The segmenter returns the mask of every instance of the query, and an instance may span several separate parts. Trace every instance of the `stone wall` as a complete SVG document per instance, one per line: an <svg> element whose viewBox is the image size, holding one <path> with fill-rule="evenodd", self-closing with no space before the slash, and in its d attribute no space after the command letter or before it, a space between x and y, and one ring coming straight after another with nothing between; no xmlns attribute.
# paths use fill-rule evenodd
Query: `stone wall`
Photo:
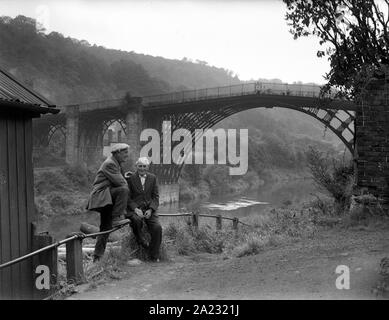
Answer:
<svg viewBox="0 0 389 320"><path fill-rule="evenodd" d="M75 165L79 163L79 111L78 106L72 106L67 109L66 112L66 162L71 165Z"/></svg>
<svg viewBox="0 0 389 320"><path fill-rule="evenodd" d="M389 107L388 100L389 84L388 79L374 79L367 85L365 93L357 100L358 106L355 125L356 143L357 183L359 187L365 188L371 193L383 199L387 205L389 202Z"/></svg>

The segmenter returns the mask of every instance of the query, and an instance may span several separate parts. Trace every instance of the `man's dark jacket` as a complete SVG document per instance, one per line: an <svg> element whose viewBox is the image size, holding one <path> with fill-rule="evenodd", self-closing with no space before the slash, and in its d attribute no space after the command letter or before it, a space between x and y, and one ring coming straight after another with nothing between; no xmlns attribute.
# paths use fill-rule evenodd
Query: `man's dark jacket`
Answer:
<svg viewBox="0 0 389 320"><path fill-rule="evenodd" d="M103 162L98 171L93 184L93 189L90 195L89 200L87 206L87 210L95 210L113 204L110 188L121 187L127 187L126 181L123 175L122 169L120 165L114 157L110 156Z"/></svg>
<svg viewBox="0 0 389 320"><path fill-rule="evenodd" d="M159 196L157 180L155 175L147 172L143 191L141 180L138 173L136 172L126 178L129 188L129 196L128 205L133 212L136 207L144 211L152 208L153 212L157 211L159 204Z"/></svg>

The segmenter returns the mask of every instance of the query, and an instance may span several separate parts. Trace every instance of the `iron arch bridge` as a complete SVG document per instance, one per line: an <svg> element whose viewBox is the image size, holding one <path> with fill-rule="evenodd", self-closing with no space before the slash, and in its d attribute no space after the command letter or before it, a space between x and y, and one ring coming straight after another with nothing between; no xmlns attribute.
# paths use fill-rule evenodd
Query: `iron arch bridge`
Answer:
<svg viewBox="0 0 389 320"><path fill-rule="evenodd" d="M161 133L163 121L170 121L172 131L181 128L187 129L190 133L192 143L201 138L194 130L199 129L208 129L229 116L247 110L257 108L272 108L277 107L291 109L311 116L328 128L341 140L350 152L354 155L354 124L356 107L352 101L336 100L329 96L320 96L320 87L315 85L288 84L252 82L237 85L196 90L190 90L140 98L107 100L62 107L60 115L43 117L35 121L35 132L45 135L45 127L59 124L66 127L66 137L67 153L79 156L88 152L88 148L93 149L95 154L102 151L102 136L107 129L114 121L118 121L130 146L137 146L136 152L140 147L139 137L141 130L145 128L154 128ZM177 182L184 164L157 164L151 168L157 175L162 183L173 183Z"/></svg>

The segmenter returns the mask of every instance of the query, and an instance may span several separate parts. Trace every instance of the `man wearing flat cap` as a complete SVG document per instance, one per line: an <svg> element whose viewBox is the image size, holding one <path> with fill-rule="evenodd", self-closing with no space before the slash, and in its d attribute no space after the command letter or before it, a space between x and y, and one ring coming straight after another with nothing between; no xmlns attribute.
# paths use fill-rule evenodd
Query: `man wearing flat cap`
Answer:
<svg viewBox="0 0 389 320"><path fill-rule="evenodd" d="M162 228L159 222L157 211L159 204L159 197L157 177L148 171L150 162L146 157L140 157L136 163L136 172L126 178L129 188L129 197L127 217L130 219L134 234L139 244L148 249L152 261L159 261L159 252L162 239ZM143 223L146 223L151 237L149 245L145 240L142 234L142 229Z"/></svg>
<svg viewBox="0 0 389 320"><path fill-rule="evenodd" d="M89 198L87 209L97 211L100 213L101 222L100 227L100 231L105 231L121 224L129 222L129 220L124 218L128 201L129 191L126 179L124 177L121 164L128 159L129 145L122 143L118 143L113 146L111 150L111 156L106 159L99 168L93 183L93 188ZM98 260L103 256L108 238L108 234L98 236L94 253L94 261Z"/></svg>

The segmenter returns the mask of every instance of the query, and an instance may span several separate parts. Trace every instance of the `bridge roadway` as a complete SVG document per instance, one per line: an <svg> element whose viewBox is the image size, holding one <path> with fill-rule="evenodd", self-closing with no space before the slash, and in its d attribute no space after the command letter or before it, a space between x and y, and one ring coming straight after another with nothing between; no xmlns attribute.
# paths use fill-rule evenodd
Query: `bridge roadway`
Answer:
<svg viewBox="0 0 389 320"><path fill-rule="evenodd" d="M78 104L59 106L60 114L53 116L45 116L38 120L41 124L42 121L51 121L55 118L59 120L66 112L67 109L77 107L80 113L85 113L92 112L96 113L113 111L112 115L116 115L116 110L121 112L130 107L135 102L141 103L143 107L143 112L184 113L188 113L222 108L227 104L251 105L251 108L263 107L267 108L280 107L293 107L317 108L324 107L327 109L355 111L355 104L351 101L334 99L330 96L320 97L320 86L312 85L286 84L252 82L238 85L183 91L143 97L135 97L129 101L124 98L98 101Z"/></svg>

